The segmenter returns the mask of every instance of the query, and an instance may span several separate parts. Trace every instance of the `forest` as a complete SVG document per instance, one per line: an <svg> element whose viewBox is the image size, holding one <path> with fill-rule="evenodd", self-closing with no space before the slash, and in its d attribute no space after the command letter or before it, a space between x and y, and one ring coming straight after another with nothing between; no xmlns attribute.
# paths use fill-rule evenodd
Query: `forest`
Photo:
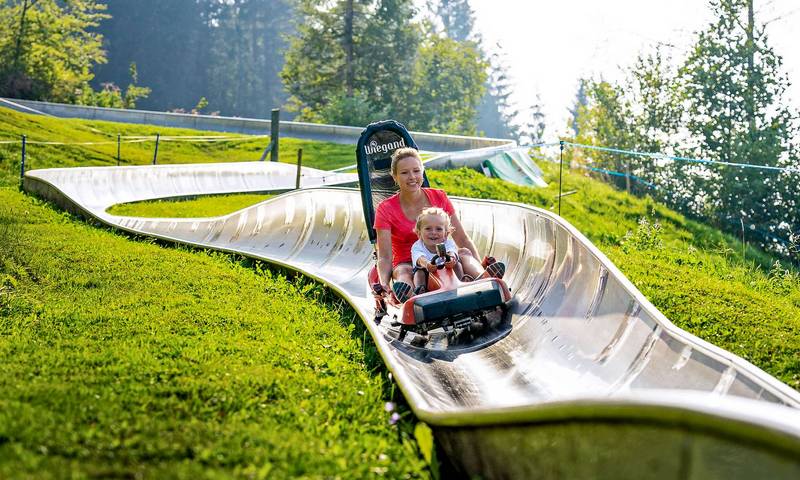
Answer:
<svg viewBox="0 0 800 480"><path fill-rule="evenodd" d="M510 85L497 50L489 52L474 30L474 15L467 0L433 0L420 10L410 0L187 0L161 1L15 0L1 3L0 58L4 59L0 75L0 96L110 106L266 118L272 108L282 108L286 119L360 126L386 116L402 119L411 130L506 137L518 134L516 114L509 103ZM59 48L68 39L71 51ZM77 57L86 60L79 64L72 62Z"/></svg>

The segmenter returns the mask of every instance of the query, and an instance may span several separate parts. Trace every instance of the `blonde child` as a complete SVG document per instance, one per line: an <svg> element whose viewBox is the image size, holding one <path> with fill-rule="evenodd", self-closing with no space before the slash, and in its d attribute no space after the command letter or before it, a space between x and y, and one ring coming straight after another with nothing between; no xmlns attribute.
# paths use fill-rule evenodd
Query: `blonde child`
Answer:
<svg viewBox="0 0 800 480"><path fill-rule="evenodd" d="M449 216L443 209L436 207L430 207L422 210L416 221L415 231L419 239L411 247L411 256L414 267L414 276L413 280L416 287L414 294L424 293L427 288L427 273L433 273L438 267L430 262L436 254L436 245L443 243L450 259L446 266L455 270L456 275L461 279L464 275L464 271L456 253L458 248L450 236L453 230Z"/></svg>

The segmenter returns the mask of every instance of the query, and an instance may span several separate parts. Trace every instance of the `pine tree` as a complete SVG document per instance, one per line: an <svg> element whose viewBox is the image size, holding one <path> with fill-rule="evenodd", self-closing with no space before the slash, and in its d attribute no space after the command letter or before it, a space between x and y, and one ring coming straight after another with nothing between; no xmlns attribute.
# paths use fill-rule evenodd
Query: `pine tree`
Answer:
<svg viewBox="0 0 800 480"><path fill-rule="evenodd" d="M475 21L474 12L471 7L468 0L438 0L436 1L428 1L428 10L432 12L438 19L441 23L444 35L458 42L471 41L480 46L481 41L480 37L475 30Z"/></svg>
<svg viewBox="0 0 800 480"><path fill-rule="evenodd" d="M507 72L508 68L502 48L498 43L496 52L491 55L489 59L488 77L485 86L486 91L478 108L478 120L477 129L488 137L517 139L519 135L519 126L515 123L520 111L511 103L512 84Z"/></svg>
<svg viewBox="0 0 800 480"><path fill-rule="evenodd" d="M573 136L577 137L581 134L579 125L580 121L579 117L582 111L584 111L588 103L587 92L587 84L588 80L582 78L578 80L578 87L572 107L567 110L570 112L569 126L573 132Z"/></svg>
<svg viewBox="0 0 800 480"><path fill-rule="evenodd" d="M393 115L405 99L412 81L412 72L419 41L419 30L411 21L414 14L413 3L407 0L340 0L332 3L322 0L301 0L298 6L300 18L297 35L291 39L281 76L295 109L299 110L301 119L323 122L320 111L342 111L336 104L353 102L352 97L357 97L368 103L360 106L376 112L387 111ZM352 57L347 56L352 48Z"/></svg>
<svg viewBox="0 0 800 480"><path fill-rule="evenodd" d="M689 131L699 140L696 156L737 164L778 166L791 147L791 141L796 132L793 126L794 114L781 99L789 85L785 75L780 73L781 59L769 46L764 26L756 24L752 0L713 0L710 5L717 19L698 35L697 41L682 68L683 99L687 114ZM749 236L768 247L767 234L775 231L783 215L780 204L775 205L775 192L781 179L776 175L762 170L716 165L708 168L715 181L707 183L706 193L713 199L709 206L715 212L722 226L742 222L753 227Z"/></svg>
<svg viewBox="0 0 800 480"><path fill-rule="evenodd" d="M535 103L528 109L527 118L521 127L520 142L525 145L533 145L543 143L546 126L545 116L543 112L543 105L540 95L537 94Z"/></svg>

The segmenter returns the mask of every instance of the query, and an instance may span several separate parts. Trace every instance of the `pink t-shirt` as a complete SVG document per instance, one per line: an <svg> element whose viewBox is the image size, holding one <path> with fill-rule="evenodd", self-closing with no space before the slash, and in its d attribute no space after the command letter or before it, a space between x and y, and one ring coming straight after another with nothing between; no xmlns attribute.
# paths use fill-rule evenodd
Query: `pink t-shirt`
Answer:
<svg viewBox="0 0 800 480"><path fill-rule="evenodd" d="M417 237L415 230L416 220L407 218L401 207L398 193L380 203L375 214L374 226L376 230L382 229L391 231L392 257L392 266L394 267L400 263L411 262L411 248ZM422 188L431 206L441 208L449 215L453 215L455 211L449 199L443 190L427 188Z"/></svg>

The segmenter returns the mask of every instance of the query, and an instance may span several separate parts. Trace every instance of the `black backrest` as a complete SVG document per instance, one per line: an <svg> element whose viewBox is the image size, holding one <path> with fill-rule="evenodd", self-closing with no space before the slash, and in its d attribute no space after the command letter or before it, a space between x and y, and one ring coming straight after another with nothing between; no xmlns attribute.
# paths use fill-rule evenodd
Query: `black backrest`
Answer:
<svg viewBox="0 0 800 480"><path fill-rule="evenodd" d="M376 233L373 228L375 209L379 203L396 193L398 189L391 175L391 156L395 150L405 147L418 148L406 128L399 122L392 120L385 120L369 124L361 134L356 149L357 166L364 216L371 242L376 243ZM423 186L428 188L429 184L425 175L423 181Z"/></svg>

